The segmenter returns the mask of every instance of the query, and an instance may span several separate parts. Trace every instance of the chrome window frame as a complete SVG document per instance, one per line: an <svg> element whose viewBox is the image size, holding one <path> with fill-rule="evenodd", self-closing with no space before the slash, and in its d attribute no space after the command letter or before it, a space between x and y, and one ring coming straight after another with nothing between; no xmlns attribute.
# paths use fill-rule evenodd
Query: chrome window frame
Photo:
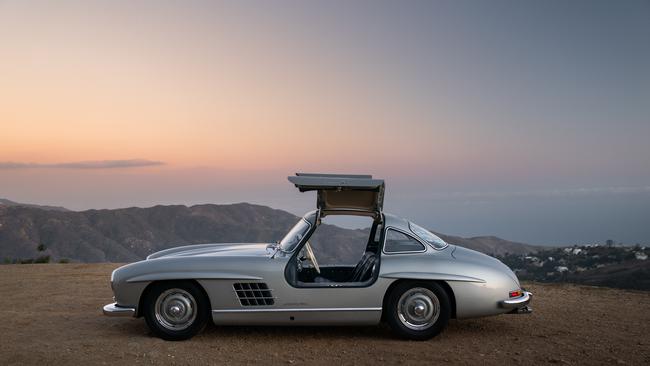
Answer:
<svg viewBox="0 0 650 366"><path fill-rule="evenodd" d="M309 226L304 236L299 240L297 244L293 246L293 248L289 251L284 250L280 247L283 253L290 254L294 253L298 248L302 245L306 238L308 239L311 236L310 233L312 230L313 226L318 226L316 225L312 225L308 220L303 217L297 222L301 220L307 223Z"/></svg>
<svg viewBox="0 0 650 366"><path fill-rule="evenodd" d="M411 225L415 225L421 227L422 229L430 232L431 231L423 227L410 221L406 221L408 222L408 227L412 234L416 236L421 241L427 244L427 245L435 250L439 251L444 250L449 247L450 244L435 234L431 232L431 234L437 237L445 243L445 246L441 248L436 248L434 245L423 239L417 234L413 231L413 229Z"/></svg>
<svg viewBox="0 0 650 366"><path fill-rule="evenodd" d="M384 228L384 236L382 244L382 253L387 255L402 254L406 254L423 253L427 251L427 243L423 242L419 237L413 235L413 234L399 228L392 226L388 226ZM422 245L423 250L401 251L387 252L385 249L387 240L388 230L393 230L401 233L411 238Z"/></svg>

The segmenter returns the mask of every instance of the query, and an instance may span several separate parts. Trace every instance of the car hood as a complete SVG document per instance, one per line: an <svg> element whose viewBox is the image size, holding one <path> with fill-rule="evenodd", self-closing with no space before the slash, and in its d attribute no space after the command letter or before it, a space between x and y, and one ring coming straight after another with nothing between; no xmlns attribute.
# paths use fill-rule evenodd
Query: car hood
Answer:
<svg viewBox="0 0 650 366"><path fill-rule="evenodd" d="M271 248L269 243L230 243L226 244L202 244L177 247L168 249L154 253L148 256L147 259L167 258L176 257L194 257L217 256L232 256L253 257L266 256L272 254L274 250Z"/></svg>

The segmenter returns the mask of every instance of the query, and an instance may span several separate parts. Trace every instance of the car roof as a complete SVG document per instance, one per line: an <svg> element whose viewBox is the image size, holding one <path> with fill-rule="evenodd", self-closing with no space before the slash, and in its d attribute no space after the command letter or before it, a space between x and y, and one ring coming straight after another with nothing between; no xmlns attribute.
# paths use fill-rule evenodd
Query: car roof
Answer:
<svg viewBox="0 0 650 366"><path fill-rule="evenodd" d="M392 214L386 213L384 213L384 217L385 223L383 224L387 227L391 227L398 228L404 230L410 230L409 227L409 221L401 217Z"/></svg>

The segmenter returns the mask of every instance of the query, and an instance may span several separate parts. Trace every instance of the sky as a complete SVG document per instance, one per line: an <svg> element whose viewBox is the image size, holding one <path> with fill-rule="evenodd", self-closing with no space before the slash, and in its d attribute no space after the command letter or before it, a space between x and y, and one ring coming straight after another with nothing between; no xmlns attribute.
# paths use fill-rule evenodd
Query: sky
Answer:
<svg viewBox="0 0 650 366"><path fill-rule="evenodd" d="M300 194L285 179L296 171L371 174L387 181L385 209L440 232L465 236L491 235L536 244L569 244L614 241L650 244L650 1L346 1L0 1L0 197L22 202L64 206L74 210L179 204L252 202L298 213L315 208L314 194Z"/></svg>

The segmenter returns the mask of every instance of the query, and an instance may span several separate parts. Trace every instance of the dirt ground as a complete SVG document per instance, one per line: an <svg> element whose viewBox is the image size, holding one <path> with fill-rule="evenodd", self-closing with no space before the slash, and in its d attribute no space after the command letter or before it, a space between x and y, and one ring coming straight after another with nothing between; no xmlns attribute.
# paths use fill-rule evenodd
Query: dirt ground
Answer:
<svg viewBox="0 0 650 366"><path fill-rule="evenodd" d="M48 265L0 265L0 365L31 364L308 364L433 364L442 362L456 364L590 364L650 364L650 293L566 285L525 284L535 295L532 305L534 313L530 315L505 315L481 319L453 321L441 335L429 341L417 342L395 339L387 326L363 327L209 327L199 336L184 342L165 342L150 335L143 320L130 318L109 318L102 315L101 307L112 300L108 277L117 264L84 265L72 264L52 264Z"/></svg>

